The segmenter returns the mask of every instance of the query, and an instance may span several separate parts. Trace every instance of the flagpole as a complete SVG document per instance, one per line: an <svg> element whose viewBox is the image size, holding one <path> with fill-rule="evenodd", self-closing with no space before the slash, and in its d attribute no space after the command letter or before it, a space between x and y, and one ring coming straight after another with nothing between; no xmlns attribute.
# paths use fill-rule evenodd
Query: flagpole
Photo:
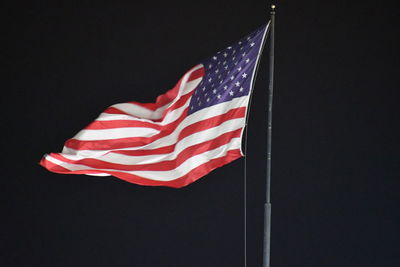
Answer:
<svg viewBox="0 0 400 267"><path fill-rule="evenodd" d="M270 34L270 42L269 65L269 77L268 98L267 121L267 162L266 185L266 202L264 206L264 239L263 262L263 267L270 267L270 255L271 233L271 201L270 197L271 191L270 192L271 184L271 156L272 134L272 114L273 94L274 72L274 52L275 18L275 5L271 5L271 9L270 13L271 17Z"/></svg>

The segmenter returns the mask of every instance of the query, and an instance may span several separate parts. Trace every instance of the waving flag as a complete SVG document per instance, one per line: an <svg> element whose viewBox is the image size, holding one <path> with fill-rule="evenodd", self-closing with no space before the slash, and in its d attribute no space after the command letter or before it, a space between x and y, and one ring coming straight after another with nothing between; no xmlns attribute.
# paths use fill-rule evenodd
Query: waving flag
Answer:
<svg viewBox="0 0 400 267"><path fill-rule="evenodd" d="M114 105L105 110L97 119L73 137L65 142L62 153L51 153L44 156L39 164L53 172L69 174L82 174L104 176L111 175L135 184L158 186L183 187L195 181L213 170L241 157L241 140L246 118L246 113L256 68L269 25L265 25L252 33L189 70L172 89L157 98L155 103L128 102Z"/></svg>

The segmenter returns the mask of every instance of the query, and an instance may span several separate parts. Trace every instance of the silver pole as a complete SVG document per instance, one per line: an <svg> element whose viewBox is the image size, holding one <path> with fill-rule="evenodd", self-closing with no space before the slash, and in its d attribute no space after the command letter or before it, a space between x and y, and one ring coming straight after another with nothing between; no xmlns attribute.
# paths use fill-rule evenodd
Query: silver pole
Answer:
<svg viewBox="0 0 400 267"><path fill-rule="evenodd" d="M267 122L268 127L267 130L267 163L266 186L266 202L264 206L264 240L263 263L264 267L270 267L270 254L271 232L271 203L270 199L271 177L271 156L272 134L272 115L273 93L274 71L274 46L275 24L275 5L272 5L270 13L271 17L270 47L269 62L269 76L268 99Z"/></svg>

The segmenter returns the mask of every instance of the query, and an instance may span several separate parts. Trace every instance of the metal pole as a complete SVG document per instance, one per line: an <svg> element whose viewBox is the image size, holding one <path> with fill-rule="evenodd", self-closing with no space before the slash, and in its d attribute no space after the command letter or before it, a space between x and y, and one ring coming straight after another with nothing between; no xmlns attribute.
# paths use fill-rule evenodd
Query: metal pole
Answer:
<svg viewBox="0 0 400 267"><path fill-rule="evenodd" d="M274 72L274 46L275 24L275 5L272 5L270 13L271 17L270 40L269 69L269 76L268 99L267 122L267 163L266 186L266 202L264 206L264 240L263 263L263 267L270 267L270 254L271 232L271 203L270 199L271 177L271 156L272 134L272 114L273 94Z"/></svg>

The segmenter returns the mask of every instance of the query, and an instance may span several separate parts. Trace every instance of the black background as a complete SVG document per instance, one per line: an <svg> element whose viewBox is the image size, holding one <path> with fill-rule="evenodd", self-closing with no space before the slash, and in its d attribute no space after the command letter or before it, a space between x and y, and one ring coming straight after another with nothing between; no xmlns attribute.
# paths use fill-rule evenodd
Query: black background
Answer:
<svg viewBox="0 0 400 267"><path fill-rule="evenodd" d="M245 35L269 19L269 2L262 1L112 2L108 3L55 5L54 1L32 3L16 3L3 11L10 35L5 38L2 60L5 67L2 92L3 132L2 202L4 206L1 222L1 266L244 266L243 197L243 158L218 169L190 186L180 189L138 186L113 178L53 174L39 166L38 162L44 153L60 151L63 143L110 105L128 101L153 102L155 97L173 86L184 72L204 58ZM277 3L272 196L272 266L400 266L400 176L398 116L399 83L398 28L395 23L400 11L387 1L283 1ZM264 53L255 90L249 128L248 169L248 266L261 266L265 177L267 57Z"/></svg>

